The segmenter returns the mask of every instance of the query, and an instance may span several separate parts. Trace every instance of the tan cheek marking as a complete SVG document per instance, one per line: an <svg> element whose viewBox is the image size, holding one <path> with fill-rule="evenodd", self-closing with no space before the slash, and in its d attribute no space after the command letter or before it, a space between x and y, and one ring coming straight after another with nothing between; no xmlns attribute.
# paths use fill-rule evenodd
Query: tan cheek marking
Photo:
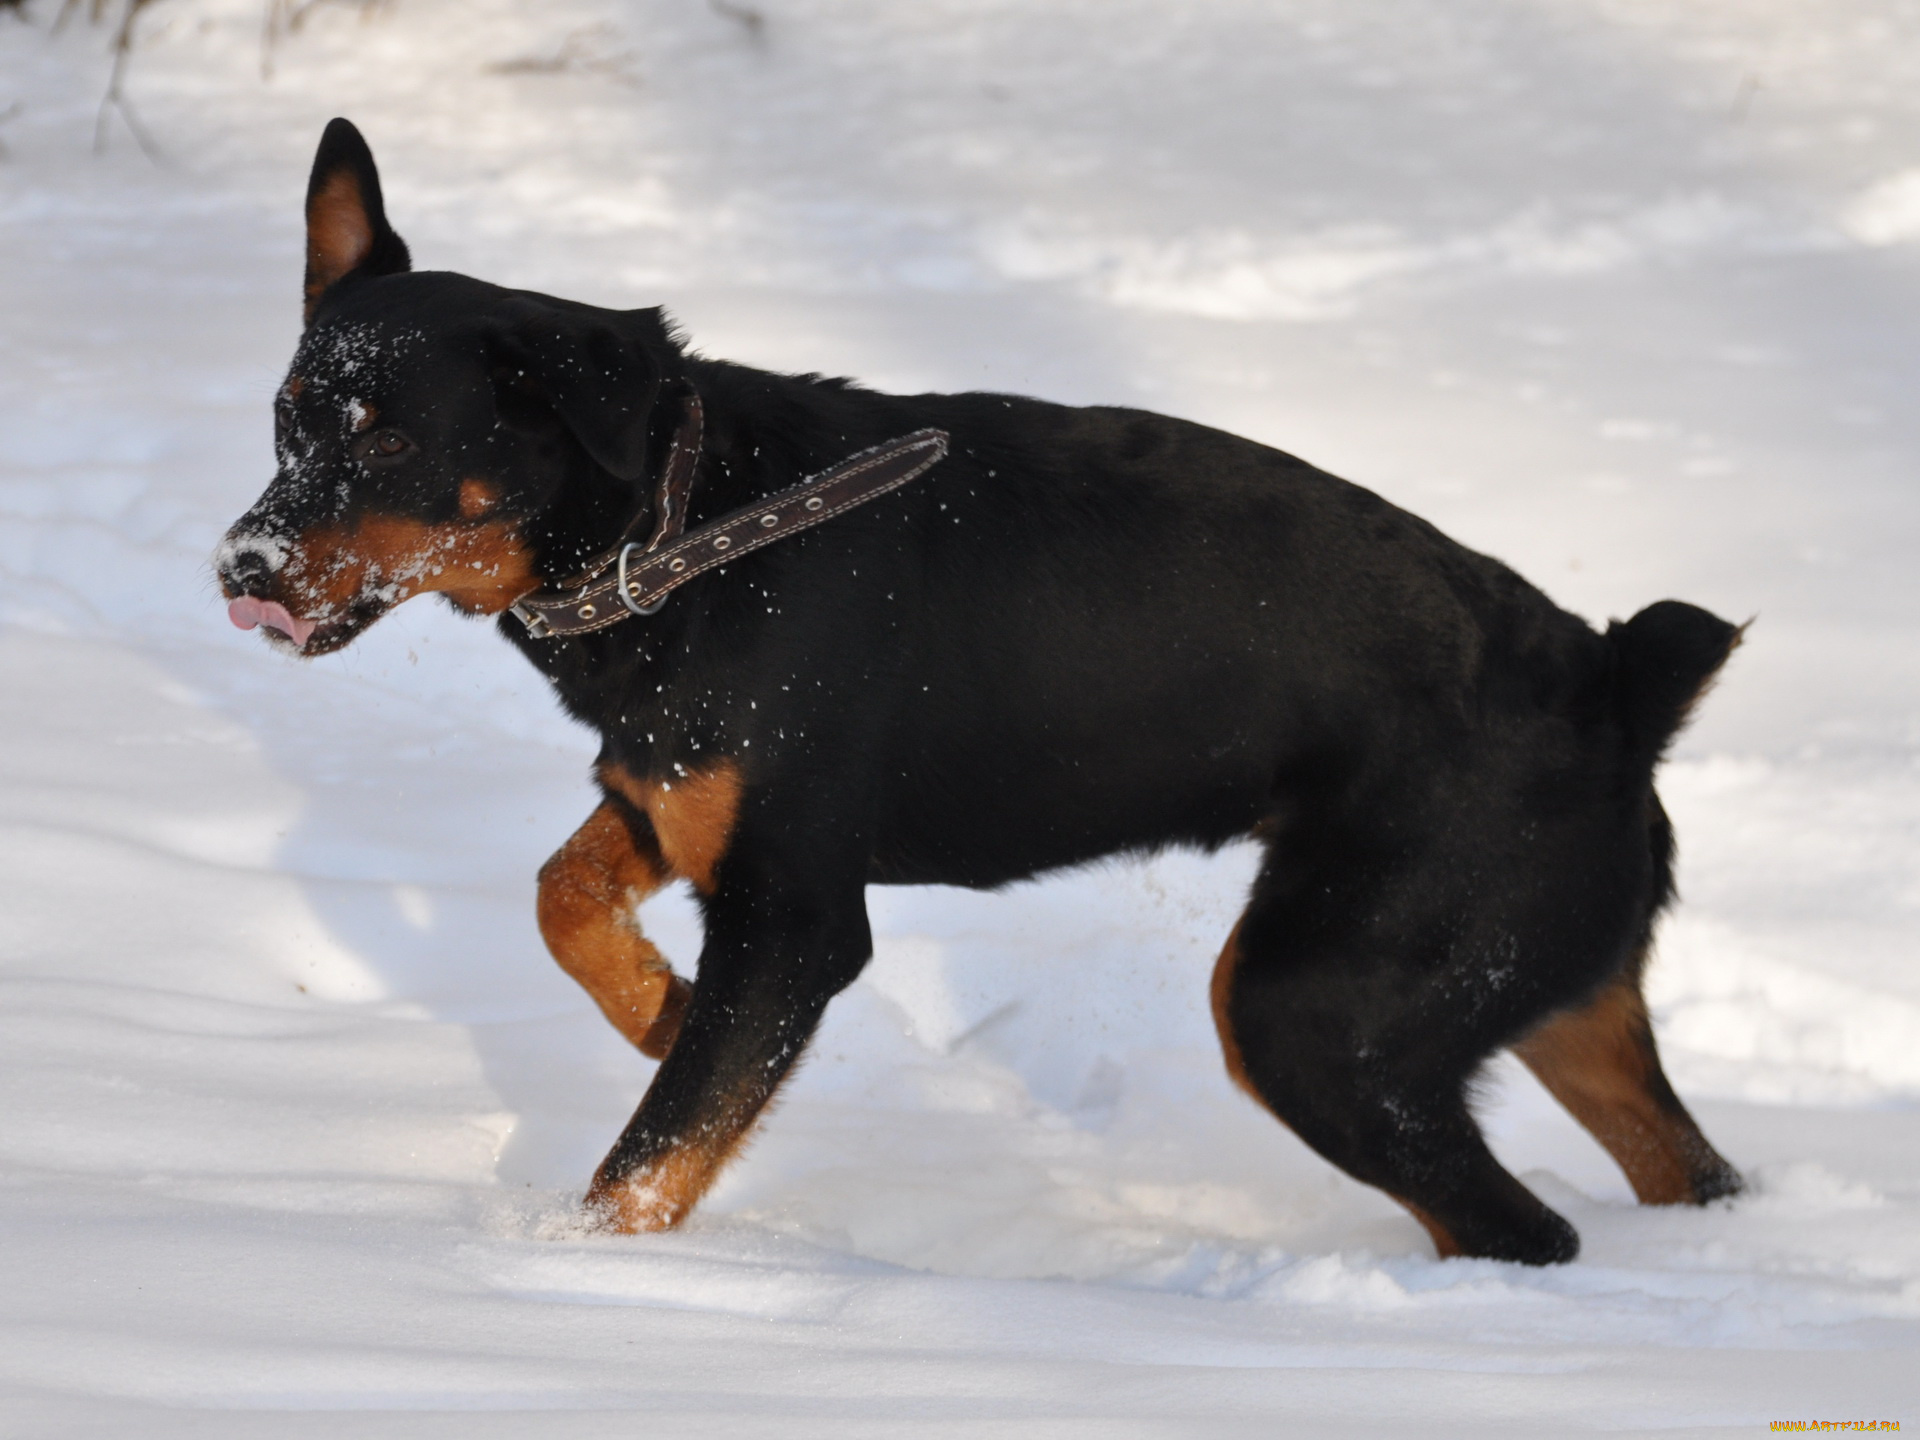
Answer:
<svg viewBox="0 0 1920 1440"><path fill-rule="evenodd" d="M363 262L372 249L374 238L357 178L347 169L336 172L313 197L307 208L308 252L305 292L306 318L310 321L323 291Z"/></svg>
<svg viewBox="0 0 1920 1440"><path fill-rule="evenodd" d="M468 519L476 519L493 509L499 502L498 492L486 481L479 478L469 478L462 481L459 490L459 507L461 515Z"/></svg>
<svg viewBox="0 0 1920 1440"><path fill-rule="evenodd" d="M641 932L633 908L672 878L651 837L636 837L626 820L609 801L601 805L540 871L537 914L542 935L558 964L588 992L614 1026L642 1052L655 1059L664 1058L677 1034L691 996L690 983L674 975L665 959Z"/></svg>
<svg viewBox="0 0 1920 1440"><path fill-rule="evenodd" d="M513 525L501 521L472 527L434 526L397 516L367 516L350 527L328 526L302 536L286 568L286 583L297 614L328 617L346 607L370 585L394 585L402 599L429 592L444 593L468 613L495 614L541 583Z"/></svg>
<svg viewBox="0 0 1920 1440"><path fill-rule="evenodd" d="M601 780L651 819L664 857L675 875L686 878L703 893L711 894L715 888L718 866L725 856L736 823L742 788L738 764L723 760L714 765L670 780L636 778L620 766L602 766Z"/></svg>
<svg viewBox="0 0 1920 1440"><path fill-rule="evenodd" d="M290 400L298 400L303 393L307 383L305 377L298 375L289 376L283 391Z"/></svg>

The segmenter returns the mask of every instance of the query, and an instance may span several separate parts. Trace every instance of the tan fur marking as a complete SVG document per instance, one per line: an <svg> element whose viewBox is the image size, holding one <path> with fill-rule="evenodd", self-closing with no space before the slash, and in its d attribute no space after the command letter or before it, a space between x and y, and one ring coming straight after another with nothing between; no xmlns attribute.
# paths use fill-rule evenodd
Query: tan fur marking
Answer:
<svg viewBox="0 0 1920 1440"><path fill-rule="evenodd" d="M558 964L588 992L614 1026L645 1055L663 1059L677 1036L691 993L691 985L676 975L640 929L633 909L671 878L655 844L638 840L612 802L604 802L540 871L537 914L541 933Z"/></svg>
<svg viewBox="0 0 1920 1440"><path fill-rule="evenodd" d="M1252 1098L1284 1125L1286 1120L1271 1109L1255 1088L1246 1069L1243 1055L1230 1023L1229 1007L1236 974L1241 958L1239 941L1243 921L1235 924L1216 964L1210 983L1210 1006L1223 1051L1227 1072L1232 1083ZM1465 1253L1451 1234L1420 1207L1397 1196L1391 1197L1402 1204L1427 1231L1441 1259Z"/></svg>
<svg viewBox="0 0 1920 1440"><path fill-rule="evenodd" d="M714 892L718 867L726 853L737 817L742 788L738 764L725 759L707 768L668 780L636 778L619 766L604 766L599 774L602 782L640 809L652 822L663 854L673 873L688 880L705 895Z"/></svg>
<svg viewBox="0 0 1920 1440"><path fill-rule="evenodd" d="M1656 1098L1653 1088L1659 1069L1644 1001L1635 982L1625 978L1610 986L1584 1008L1554 1017L1513 1049L1554 1096L1605 1147L1626 1174L1641 1204L1693 1203L1697 1200L1691 1178L1696 1151L1711 1150L1682 1112L1677 1115Z"/></svg>
<svg viewBox="0 0 1920 1440"><path fill-rule="evenodd" d="M714 1155L707 1147L694 1145L672 1152L640 1174L610 1185L597 1177L586 1198L586 1205L607 1229L627 1234L663 1231L677 1227L693 1209L721 1169L726 1157Z"/></svg>
<svg viewBox="0 0 1920 1440"><path fill-rule="evenodd" d="M604 765L598 774L602 784L644 813L652 823L663 869L711 894L733 833L743 788L738 764L725 759L709 767L670 779L638 778L619 765ZM749 1092L734 1096L691 1139L637 1173L615 1182L597 1174L586 1203L607 1228L626 1233L671 1229L683 1221L735 1153L770 1097Z"/></svg>
<svg viewBox="0 0 1920 1440"><path fill-rule="evenodd" d="M1428 1232L1439 1258L1454 1258L1466 1253L1450 1232L1422 1208L1395 1195L1394 1200L1403 1205Z"/></svg>
<svg viewBox="0 0 1920 1440"><path fill-rule="evenodd" d="M307 383L305 377L296 374L289 377L284 387L285 393L289 399L298 400L303 393Z"/></svg>
<svg viewBox="0 0 1920 1440"><path fill-rule="evenodd" d="M753 1124L772 1099L771 1095L759 1099L738 1095L695 1138L621 1181L611 1182L598 1173L586 1197L586 1205L606 1228L627 1234L673 1229L686 1219L725 1166L739 1151Z"/></svg>
<svg viewBox="0 0 1920 1440"><path fill-rule="evenodd" d="M360 595L391 585L397 592L395 603L421 593L441 592L469 614L495 614L541 583L513 525L497 521L473 525L432 525L403 516L367 515L348 527L327 526L300 537L285 571L286 602L296 615L325 621L341 613Z"/></svg>
<svg viewBox="0 0 1920 1440"><path fill-rule="evenodd" d="M499 492L487 481L476 476L461 481L458 502L461 515L470 520L479 518L495 508L499 502Z"/></svg>
<svg viewBox="0 0 1920 1440"><path fill-rule="evenodd" d="M308 248L305 293L305 314L309 322L324 291L362 263L373 249L374 235L358 180L350 170L342 169L330 176L312 198L307 207Z"/></svg>
<svg viewBox="0 0 1920 1440"><path fill-rule="evenodd" d="M1227 1070L1231 1082L1265 1107L1264 1103L1248 1077L1239 1045L1232 1032L1228 1010L1236 971L1240 961L1239 938L1243 921L1236 923L1225 944L1214 969L1210 984L1210 1002L1212 1014L1221 1043Z"/></svg>

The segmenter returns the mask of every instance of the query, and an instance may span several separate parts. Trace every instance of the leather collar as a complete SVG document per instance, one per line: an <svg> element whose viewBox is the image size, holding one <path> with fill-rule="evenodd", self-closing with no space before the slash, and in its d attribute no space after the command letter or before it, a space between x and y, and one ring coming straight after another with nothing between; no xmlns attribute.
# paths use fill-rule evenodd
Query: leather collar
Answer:
<svg viewBox="0 0 1920 1440"><path fill-rule="evenodd" d="M796 485L749 506L743 506L690 531L684 531L688 501L703 442L703 407L697 392L685 386L682 416L656 493L654 533L643 546L635 538L645 512L636 514L615 544L559 588L524 594L509 609L534 639L578 635L612 627L631 616L656 614L672 590L707 571L823 522L911 482L945 457L950 443L946 431L925 428L851 455Z"/></svg>

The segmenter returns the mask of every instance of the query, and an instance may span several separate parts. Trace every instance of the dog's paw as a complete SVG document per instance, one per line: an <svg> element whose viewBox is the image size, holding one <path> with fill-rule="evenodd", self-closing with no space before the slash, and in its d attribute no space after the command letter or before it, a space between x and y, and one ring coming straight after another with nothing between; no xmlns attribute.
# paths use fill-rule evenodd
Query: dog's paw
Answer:
<svg viewBox="0 0 1920 1440"><path fill-rule="evenodd" d="M588 1192L583 1205L583 1217L589 1228L600 1233L629 1234L651 1233L675 1228L685 1216L691 1205L677 1201L649 1178L643 1175L615 1182L596 1180Z"/></svg>

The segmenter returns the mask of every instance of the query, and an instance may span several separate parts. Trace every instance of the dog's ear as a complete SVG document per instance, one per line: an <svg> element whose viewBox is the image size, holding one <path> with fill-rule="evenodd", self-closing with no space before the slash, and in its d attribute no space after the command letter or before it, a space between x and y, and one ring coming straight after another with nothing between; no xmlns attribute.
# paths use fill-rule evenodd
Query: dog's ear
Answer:
<svg viewBox="0 0 1920 1440"><path fill-rule="evenodd" d="M370 150L357 128L344 118L335 118L326 126L315 157L306 197L307 253L304 288L306 321L310 324L323 293L349 274L383 275L404 272L411 268L408 248L386 221L379 176Z"/></svg>
<svg viewBox="0 0 1920 1440"><path fill-rule="evenodd" d="M515 304L498 360L515 389L530 389L552 409L597 464L624 482L636 481L646 475L652 411L660 393L667 363L675 351L660 310L582 313L527 301Z"/></svg>

